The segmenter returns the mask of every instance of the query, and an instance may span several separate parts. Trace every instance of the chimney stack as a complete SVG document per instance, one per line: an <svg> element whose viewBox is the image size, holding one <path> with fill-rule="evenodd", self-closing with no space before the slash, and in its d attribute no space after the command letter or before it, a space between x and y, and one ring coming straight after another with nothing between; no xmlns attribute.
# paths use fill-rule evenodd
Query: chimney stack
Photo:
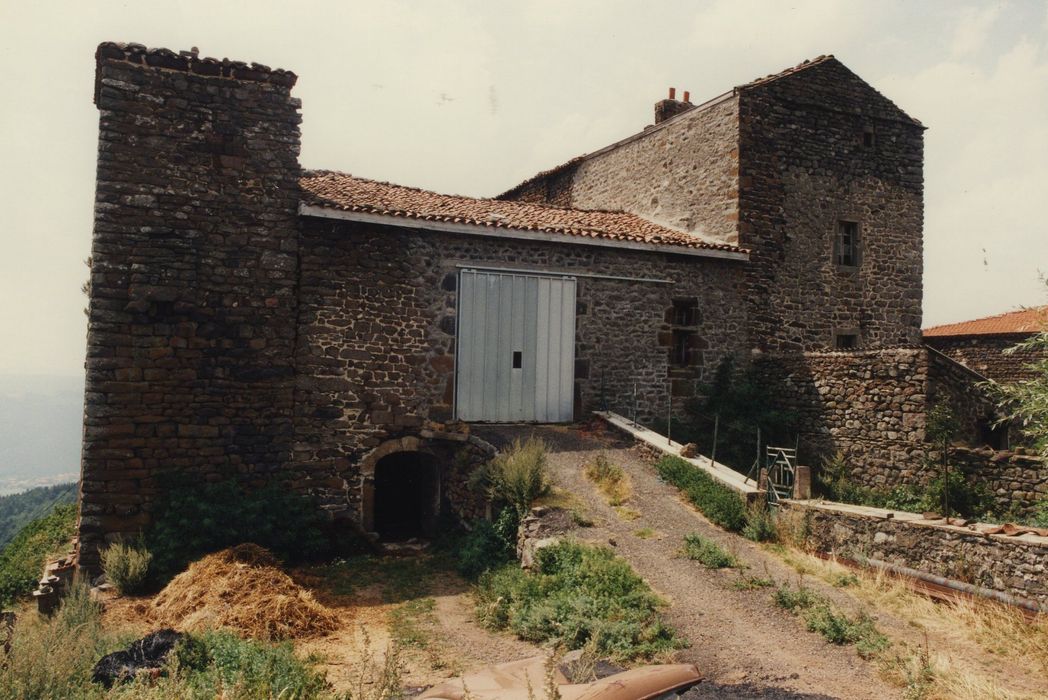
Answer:
<svg viewBox="0 0 1048 700"><path fill-rule="evenodd" d="M661 100L655 104L655 124L658 124L676 115L694 108L690 101L690 91L684 91L683 96L683 101L676 100L676 91L675 87L670 87L668 99Z"/></svg>

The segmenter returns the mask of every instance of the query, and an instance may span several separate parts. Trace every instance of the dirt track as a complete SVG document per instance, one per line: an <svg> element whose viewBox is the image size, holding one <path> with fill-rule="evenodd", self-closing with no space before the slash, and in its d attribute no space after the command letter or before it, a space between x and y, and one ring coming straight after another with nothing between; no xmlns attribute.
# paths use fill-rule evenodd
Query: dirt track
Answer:
<svg viewBox="0 0 1048 700"><path fill-rule="evenodd" d="M831 645L774 605L768 589L736 590L731 584L748 575L767 576L779 582L796 580L798 574L752 543L718 529L680 499L675 488L660 481L638 452L609 434L591 435L554 427L533 429L552 446L550 464L557 483L583 502L595 521L595 527L578 529L574 534L581 539L612 545L670 604L666 619L692 643L680 653L680 660L695 663L711 683L688 694L687 698L836 698L860 700L901 697L901 691L879 678L875 667L857 656L854 648ZM634 488L628 506L641 514L629 522L618 516L581 472L584 465L601 452L628 472ZM749 567L745 570L711 570L678 555L685 534L696 532L716 541ZM482 437L501 444L520 434L521 427L484 427ZM804 584L837 599L840 592L807 579ZM634 534L645 527L655 530L654 537L642 538Z"/></svg>

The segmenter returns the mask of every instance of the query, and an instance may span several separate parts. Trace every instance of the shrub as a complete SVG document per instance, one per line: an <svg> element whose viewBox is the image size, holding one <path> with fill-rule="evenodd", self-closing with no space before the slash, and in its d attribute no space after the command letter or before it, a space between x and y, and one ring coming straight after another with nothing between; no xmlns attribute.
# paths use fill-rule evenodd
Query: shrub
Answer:
<svg viewBox="0 0 1048 700"><path fill-rule="evenodd" d="M731 554L723 550L717 543L698 534L693 533L685 536L683 552L687 558L698 561L708 568L713 569L736 567L738 562Z"/></svg>
<svg viewBox="0 0 1048 700"><path fill-rule="evenodd" d="M128 595L141 592L144 588L150 564L152 560L152 554L141 544L130 545L122 541L117 541L101 552L101 565L107 579L121 595Z"/></svg>
<svg viewBox="0 0 1048 700"><path fill-rule="evenodd" d="M483 624L494 629L509 629L520 638L535 642L552 642L575 650L588 645L601 655L624 661L659 657L680 645L672 630L662 622L660 611L664 604L625 561L615 556L610 550L571 542L561 542L537 551L535 570L528 572L512 564L482 575L477 591L478 616Z"/></svg>
<svg viewBox="0 0 1048 700"><path fill-rule="evenodd" d="M662 478L678 487L695 506L711 521L730 531L739 532L744 527L746 520L746 510L743 500L739 494L717 481L713 477L684 460L673 456L665 456L656 463L656 469Z"/></svg>
<svg viewBox="0 0 1048 700"><path fill-rule="evenodd" d="M1028 521L1030 525L1043 528L1048 528L1048 499L1044 499L1037 504L1032 515Z"/></svg>
<svg viewBox="0 0 1048 700"><path fill-rule="evenodd" d="M196 483L183 476L169 478L152 523L145 533L146 546L153 556L153 571L160 580L165 580L184 568L190 562L205 554L246 542L258 544L285 560L298 561L318 556L328 548L322 529L322 516L310 499L289 489L281 482L248 492L233 480L214 483Z"/></svg>
<svg viewBox="0 0 1048 700"><path fill-rule="evenodd" d="M548 447L542 440L533 437L525 441L515 440L510 448L476 470L471 477L471 485L482 489L493 502L506 504L513 508L521 518L529 511L534 501L549 493L551 486L547 470Z"/></svg>
<svg viewBox="0 0 1048 700"><path fill-rule="evenodd" d="M763 445L794 444L798 420L796 412L778 409L769 398L780 394L780 382L762 374L755 364L739 371L730 355L722 358L716 369L713 380L697 393L701 398L690 401L686 407L689 419L685 424L674 428L674 436L680 441L688 440L701 445L712 445L715 425L717 430L716 457L718 461L743 473L748 470L757 456L755 440L759 427Z"/></svg>
<svg viewBox="0 0 1048 700"><path fill-rule="evenodd" d="M588 478L599 486L600 490L604 493L610 505L615 506L621 505L628 499L631 489L629 480L625 472L620 466L609 461L605 454L601 453L585 467L585 473Z"/></svg>
<svg viewBox="0 0 1048 700"><path fill-rule="evenodd" d="M457 572L469 579L475 579L485 572L514 559L516 552L516 537L519 521L515 510L508 507L502 510L494 523L484 520L477 520L472 525L472 530L461 537L452 544Z"/></svg>
<svg viewBox="0 0 1048 700"><path fill-rule="evenodd" d="M76 514L76 504L66 504L55 507L51 513L29 523L0 551L0 608L9 605L19 598L30 595L36 586L47 558L68 544L74 534Z"/></svg>
<svg viewBox="0 0 1048 700"><path fill-rule="evenodd" d="M773 541L777 539L777 528L767 504L763 502L756 502L749 505L746 510L745 521L742 531L743 537L758 542Z"/></svg>

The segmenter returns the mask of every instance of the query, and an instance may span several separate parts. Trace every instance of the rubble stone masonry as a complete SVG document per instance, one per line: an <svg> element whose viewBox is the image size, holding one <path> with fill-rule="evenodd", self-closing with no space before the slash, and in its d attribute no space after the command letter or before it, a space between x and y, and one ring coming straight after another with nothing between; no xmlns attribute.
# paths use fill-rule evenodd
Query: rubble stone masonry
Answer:
<svg viewBox="0 0 1048 700"><path fill-rule="evenodd" d="M453 420L457 274L464 265L605 276L580 276L577 281L575 364L575 417L580 419L606 402L616 410L626 412L637 384L640 419L650 421L664 415L670 390L680 397L691 396L724 354L742 353L743 321L738 293L742 278L739 262L555 243L508 240L315 219L303 222L302 277L297 362L295 469L331 475L337 501L341 479L357 484L355 466L361 455L388 440L424 429L444 429ZM670 367L673 301L682 298L695 303L687 368ZM355 489L351 484L349 509L356 509ZM607 277L647 278L643 282Z"/></svg>
<svg viewBox="0 0 1048 700"><path fill-rule="evenodd" d="M105 537L136 532L147 522L159 475L166 470L196 471L203 480L234 475L257 480L289 459L291 444L296 295L299 122L299 101L289 95L296 76L257 65L213 60L132 45L101 44L97 54L96 99L100 122L91 277L79 536L81 566L97 569L97 548Z"/></svg>
<svg viewBox="0 0 1048 700"><path fill-rule="evenodd" d="M832 57L789 75L739 88L739 244L752 250L747 289L752 346L774 352L834 349L835 332L856 333L858 348L892 347L920 342L922 283L923 173L923 128ZM856 221L859 231L859 260L856 266L839 266L834 258L838 221Z"/></svg>

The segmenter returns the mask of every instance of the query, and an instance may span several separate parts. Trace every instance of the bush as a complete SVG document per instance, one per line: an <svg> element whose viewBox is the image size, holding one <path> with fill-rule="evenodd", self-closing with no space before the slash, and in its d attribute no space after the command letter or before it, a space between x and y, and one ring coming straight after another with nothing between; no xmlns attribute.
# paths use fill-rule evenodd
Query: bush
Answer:
<svg viewBox="0 0 1048 700"><path fill-rule="evenodd" d="M661 619L660 611L664 604L625 561L615 556L610 550L571 542L561 542L537 551L535 569L529 573L512 564L482 575L477 591L478 616L483 624L494 629L508 629L522 639L540 643L551 642L576 650L588 644L600 655L623 661L661 657L681 644Z"/></svg>
<svg viewBox="0 0 1048 700"><path fill-rule="evenodd" d="M716 542L693 533L685 536L683 552L686 557L692 560L698 561L708 568L713 569L737 567L737 562L734 556L723 550Z"/></svg>
<svg viewBox="0 0 1048 700"><path fill-rule="evenodd" d="M9 605L19 598L30 595L36 586L47 558L67 545L74 534L76 515L76 504L57 505L50 514L28 523L0 552L0 608Z"/></svg>
<svg viewBox="0 0 1048 700"><path fill-rule="evenodd" d="M688 440L701 445L712 445L715 422L717 431L716 454L717 461L743 473L747 472L757 457L756 436L760 428L762 447L769 445L793 445L795 440L798 420L795 412L777 408L769 398L778 395L780 389L768 376L763 376L755 364L738 371L731 356L725 356L718 365L712 382L701 389L699 393L702 398L691 401L686 407L689 417L686 423L673 429L676 439L680 441Z"/></svg>
<svg viewBox="0 0 1048 700"><path fill-rule="evenodd" d="M656 463L656 469L663 479L679 488L694 505L711 521L732 532L740 532L746 523L746 509L742 497L733 490L717 481L711 476L681 458L666 455Z"/></svg>
<svg viewBox="0 0 1048 700"><path fill-rule="evenodd" d="M296 561L314 558L328 549L322 528L322 516L310 499L287 488L285 484L273 483L261 489L248 491L232 480L215 483L196 483L183 476L168 479L152 523L145 533L145 544L153 556L153 572L161 581L171 577L199 556L249 541L268 549L282 559Z"/></svg>
<svg viewBox="0 0 1048 700"><path fill-rule="evenodd" d="M144 588L150 564L152 560L152 554L140 544L130 545L118 540L101 552L101 563L102 569L107 579L121 595L129 595L141 592Z"/></svg>
<svg viewBox="0 0 1048 700"><path fill-rule="evenodd" d="M477 520L472 525L472 530L456 540L452 545L457 571L463 576L469 579L475 579L485 572L501 565L515 558L517 529L519 522L515 509L507 507L502 510L494 523L484 520Z"/></svg>
<svg viewBox="0 0 1048 700"><path fill-rule="evenodd" d="M763 502L754 502L747 507L745 517L745 524L742 530L743 537L758 542L773 541L777 539L777 528L767 504Z"/></svg>
<svg viewBox="0 0 1048 700"><path fill-rule="evenodd" d="M474 487L481 488L493 502L504 504L513 508L521 518L529 511L534 501L549 493L551 486L547 471L548 446L541 440L533 437L522 443L519 439L515 440L509 450L501 453L492 460L478 468L471 476L471 483Z"/></svg>

